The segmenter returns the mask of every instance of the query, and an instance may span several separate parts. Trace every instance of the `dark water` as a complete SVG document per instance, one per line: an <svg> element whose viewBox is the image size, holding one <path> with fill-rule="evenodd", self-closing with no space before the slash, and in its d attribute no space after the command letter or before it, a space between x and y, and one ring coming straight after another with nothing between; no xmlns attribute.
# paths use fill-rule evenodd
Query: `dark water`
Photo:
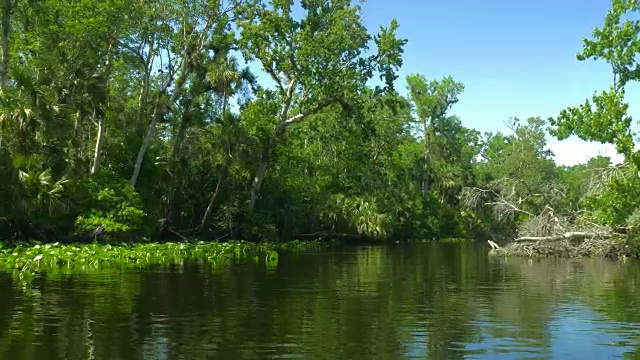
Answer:
<svg viewBox="0 0 640 360"><path fill-rule="evenodd" d="M94 274L54 275L38 278L30 288L21 287L6 276L0 277L0 359L258 359L281 358L332 359L399 359L403 358L438 359L515 359L519 358L598 359L640 357L640 265L633 263L620 264L598 260L568 260L488 259L484 247L472 244L418 244L343 248L328 252L282 255L276 269L253 263L232 266L227 270L213 272L196 265L164 270L132 271L115 270Z"/></svg>

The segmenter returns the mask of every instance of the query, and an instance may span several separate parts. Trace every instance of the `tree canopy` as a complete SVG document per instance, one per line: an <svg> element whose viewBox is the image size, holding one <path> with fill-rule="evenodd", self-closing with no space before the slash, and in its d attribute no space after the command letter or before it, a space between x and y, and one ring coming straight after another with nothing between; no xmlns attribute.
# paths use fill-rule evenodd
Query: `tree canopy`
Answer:
<svg viewBox="0 0 640 360"><path fill-rule="evenodd" d="M5 0L2 5L0 60L0 238L49 240L60 239L138 239L142 237L269 240L328 237L373 241L410 238L512 236L549 213L572 224L593 223L603 226L636 226L640 220L640 159L625 98L625 86L640 79L638 63L640 23L623 16L640 10L635 1L614 0L602 26L587 40L577 60L602 59L612 65L612 87L552 118L508 119L508 131L483 134L464 125L466 121L453 114L466 85L450 76L435 80L423 74L408 74L406 90L395 87L408 40L398 37L399 24L393 19L374 33L364 25L362 3L345 0L238 0L68 1L60 0L41 2ZM549 135L562 140L574 135L584 140L614 144L626 162L615 166L602 157L573 167L557 166L547 145ZM268 80L261 80L256 71L265 72Z"/></svg>

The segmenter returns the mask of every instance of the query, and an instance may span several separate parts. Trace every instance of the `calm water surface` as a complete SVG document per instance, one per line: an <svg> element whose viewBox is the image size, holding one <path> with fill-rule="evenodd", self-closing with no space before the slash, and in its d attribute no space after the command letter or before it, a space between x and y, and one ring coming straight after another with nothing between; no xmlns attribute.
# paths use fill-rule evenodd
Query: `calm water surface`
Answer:
<svg viewBox="0 0 640 360"><path fill-rule="evenodd" d="M585 359L640 358L640 265L636 263L619 264L600 260L566 260L488 259L485 247L473 244L413 244L341 248L326 252L281 255L278 267L267 267L262 263L236 264L225 270L215 271L196 265L141 271L110 270L96 274L42 275L27 289L12 281L10 276L0 274L0 359L257 359L282 358L329 359L509 359L530 358Z"/></svg>

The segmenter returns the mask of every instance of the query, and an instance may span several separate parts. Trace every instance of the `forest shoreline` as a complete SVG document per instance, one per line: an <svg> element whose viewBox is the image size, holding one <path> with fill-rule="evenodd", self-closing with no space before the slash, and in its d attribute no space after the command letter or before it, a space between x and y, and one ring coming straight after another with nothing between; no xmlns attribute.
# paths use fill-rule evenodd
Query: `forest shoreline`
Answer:
<svg viewBox="0 0 640 360"><path fill-rule="evenodd" d="M577 61L602 58L611 64L615 81L609 89L545 119L533 114L506 119L502 130L480 131L453 113L468 85L449 75L433 79L417 72L401 77L408 39L400 37L399 23L394 19L376 29L368 29L363 6L349 1L305 2L298 14L298 2L233 0L234 6L213 6L209 1L105 4L96 0L81 2L9 2L4 7L0 78L0 239L14 242L31 241L89 242L208 239L285 240L342 237L351 242L407 239L511 237L514 233L545 237L560 231L640 226L640 154L624 94L625 84L640 80L631 54L638 54L640 29L626 30L631 24L607 20L585 43ZM558 163L548 140L563 141L571 137L615 147L619 161L600 154L573 165ZM640 11L633 3L612 2L616 15Z"/></svg>

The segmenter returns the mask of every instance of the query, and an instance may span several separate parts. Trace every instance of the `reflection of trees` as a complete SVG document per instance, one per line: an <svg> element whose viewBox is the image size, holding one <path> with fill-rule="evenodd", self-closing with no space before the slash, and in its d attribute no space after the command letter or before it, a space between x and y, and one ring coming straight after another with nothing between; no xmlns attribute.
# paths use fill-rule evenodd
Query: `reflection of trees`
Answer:
<svg viewBox="0 0 640 360"><path fill-rule="evenodd" d="M17 290L6 280L0 281L0 358L41 359L91 358L148 359L262 358L293 353L314 357L389 359L409 354L431 358L463 358L464 354L495 352L507 347L510 337L527 343L531 351L547 352L553 342L549 324L558 314L557 306L576 297L583 298L595 310L614 320L639 322L636 286L640 272L638 265L623 266L596 260L564 260L488 259L473 243L354 247L318 254L283 254L276 269L267 270L264 263L237 265L217 273L195 265L143 272L112 271L108 273L66 276L49 276L48 280L37 279L29 289Z"/></svg>

